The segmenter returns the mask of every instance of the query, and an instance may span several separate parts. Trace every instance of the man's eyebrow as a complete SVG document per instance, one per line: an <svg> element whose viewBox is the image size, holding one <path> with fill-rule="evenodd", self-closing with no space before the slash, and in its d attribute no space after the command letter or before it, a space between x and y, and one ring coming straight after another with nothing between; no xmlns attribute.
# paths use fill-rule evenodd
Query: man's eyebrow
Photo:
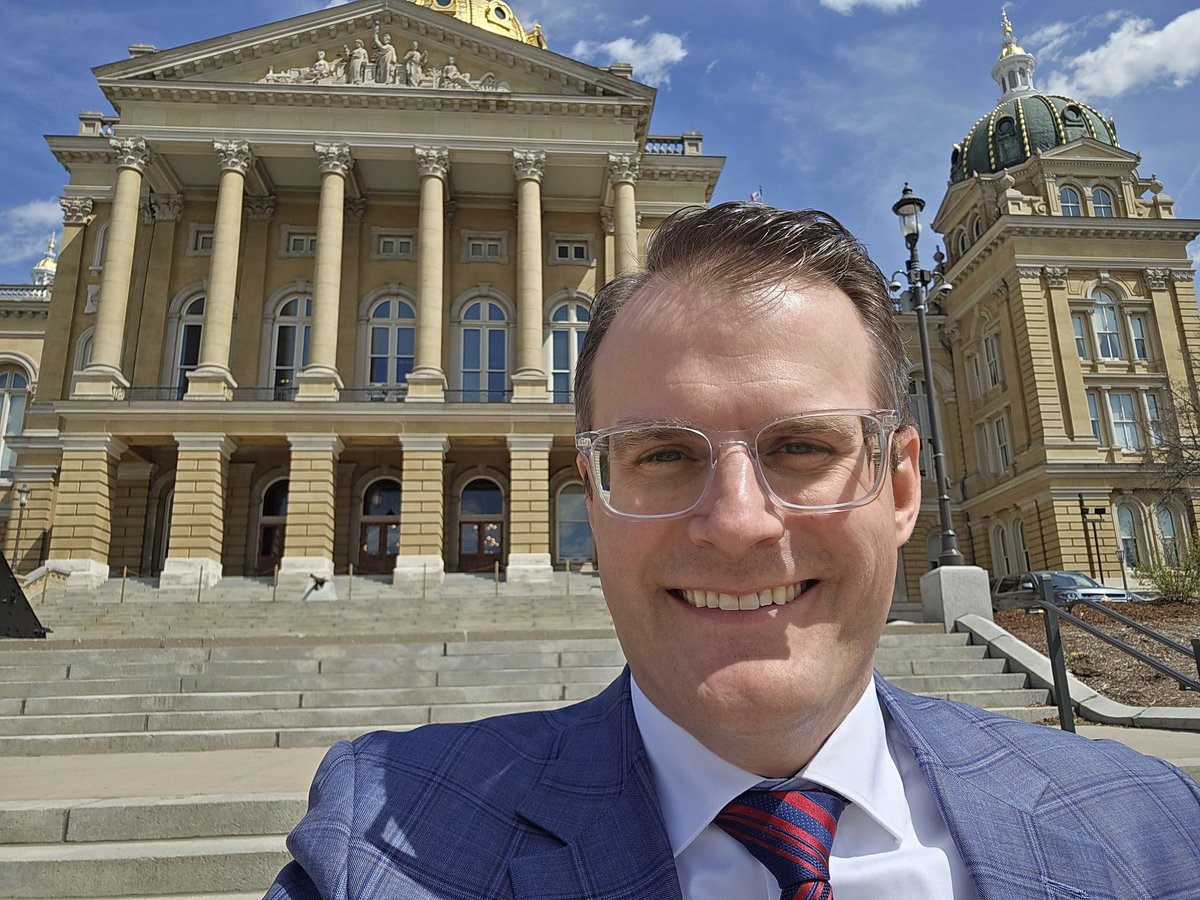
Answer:
<svg viewBox="0 0 1200 900"><path fill-rule="evenodd" d="M650 420L628 417L619 420L610 427L615 428L640 427L680 427L700 430L694 423L675 417L663 417Z"/></svg>

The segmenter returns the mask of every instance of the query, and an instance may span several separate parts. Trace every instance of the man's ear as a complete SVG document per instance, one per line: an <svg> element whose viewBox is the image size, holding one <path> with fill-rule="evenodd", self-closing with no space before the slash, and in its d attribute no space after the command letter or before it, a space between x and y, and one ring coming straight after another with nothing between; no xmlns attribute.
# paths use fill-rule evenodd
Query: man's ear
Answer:
<svg viewBox="0 0 1200 900"><path fill-rule="evenodd" d="M896 463L891 472L891 488L895 518L897 547L905 543L911 535L920 511L921 497L921 477L919 463L921 436L914 425L906 425L897 431L893 437Z"/></svg>
<svg viewBox="0 0 1200 900"><path fill-rule="evenodd" d="M592 488L589 469L585 457L581 454L577 454L576 461L576 466L583 481L585 494L585 498L590 502L592 498Z"/></svg>

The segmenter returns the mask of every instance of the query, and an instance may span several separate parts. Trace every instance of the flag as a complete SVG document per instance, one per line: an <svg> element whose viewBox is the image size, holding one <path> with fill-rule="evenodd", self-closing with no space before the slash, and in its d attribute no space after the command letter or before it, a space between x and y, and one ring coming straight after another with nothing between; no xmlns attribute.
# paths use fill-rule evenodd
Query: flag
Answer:
<svg viewBox="0 0 1200 900"><path fill-rule="evenodd" d="M750 195L750 202L757 203L761 203L763 200L763 191L761 185L756 191L752 191Z"/></svg>

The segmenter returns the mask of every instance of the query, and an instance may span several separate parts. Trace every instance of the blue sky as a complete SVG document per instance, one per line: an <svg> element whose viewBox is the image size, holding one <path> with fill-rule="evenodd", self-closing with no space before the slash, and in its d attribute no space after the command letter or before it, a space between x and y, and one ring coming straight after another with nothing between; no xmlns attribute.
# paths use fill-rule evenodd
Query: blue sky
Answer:
<svg viewBox="0 0 1200 900"><path fill-rule="evenodd" d="M740 3L693 0L687 4L630 0L509 0L525 26L540 22L553 51L600 65L632 61L636 77L660 88L652 129L657 134L703 131L705 152L729 158L715 200L746 198L761 185L767 202L782 206L815 206L832 212L862 237L885 272L899 267L904 250L890 209L906 180L928 201L930 218L946 186L951 145L997 102L999 89L989 76L1000 46L1000 6L951 0L782 0ZM7 53L6 75L0 80L0 118L7 166L0 187L0 283L22 283L61 218L57 202L66 174L46 148L43 134L75 134L79 110L111 111L89 70L124 57L133 42L168 48L333 5L324 0L213 0L187 4L160 0L60 0L53 4L6 0L0 12ZM1020 43L1039 58L1035 81L1046 92L1064 92L1115 118L1121 144L1142 155L1141 174L1158 173L1182 217L1200 218L1200 3L1146 0L1124 6L1104 0L1013 0L1006 5ZM921 246L927 262L935 242L928 235Z"/></svg>

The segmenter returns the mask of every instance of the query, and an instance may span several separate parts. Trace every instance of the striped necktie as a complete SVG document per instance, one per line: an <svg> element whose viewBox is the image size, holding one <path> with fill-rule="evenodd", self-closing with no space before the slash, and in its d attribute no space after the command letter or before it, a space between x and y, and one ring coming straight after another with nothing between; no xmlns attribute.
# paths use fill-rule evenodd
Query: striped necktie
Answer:
<svg viewBox="0 0 1200 900"><path fill-rule="evenodd" d="M829 881L829 853L839 818L849 801L836 794L822 789L802 791L765 791L752 789L741 794L728 804L715 819L715 823L746 847L776 878L781 888L781 900L832 900L832 891Z"/></svg>

